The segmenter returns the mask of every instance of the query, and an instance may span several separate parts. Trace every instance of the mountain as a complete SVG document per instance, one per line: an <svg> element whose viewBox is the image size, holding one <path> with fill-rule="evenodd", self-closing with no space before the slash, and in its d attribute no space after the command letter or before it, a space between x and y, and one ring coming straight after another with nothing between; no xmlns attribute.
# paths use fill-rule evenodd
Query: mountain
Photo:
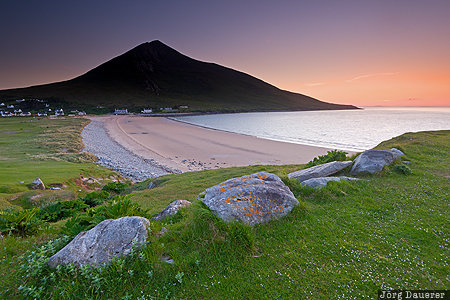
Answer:
<svg viewBox="0 0 450 300"><path fill-rule="evenodd" d="M342 105L327 103L301 94L285 91L247 74L213 63L209 63L196 60L182 54L161 42L156 40L148 43L144 43L76 78L66 81L24 88L4 90L0 91L1 99L34 98L44 99L60 104L64 107L75 108L85 108L103 106L110 109L115 108L128 108L132 110L147 107L161 107L187 105L191 111L217 111L221 112L252 111L320 110L331 109L356 109L350 105Z"/></svg>

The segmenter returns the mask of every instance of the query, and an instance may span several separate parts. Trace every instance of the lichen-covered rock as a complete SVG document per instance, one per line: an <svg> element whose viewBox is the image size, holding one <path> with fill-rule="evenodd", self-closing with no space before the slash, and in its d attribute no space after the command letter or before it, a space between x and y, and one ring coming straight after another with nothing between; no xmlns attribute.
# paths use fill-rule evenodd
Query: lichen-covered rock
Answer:
<svg viewBox="0 0 450 300"><path fill-rule="evenodd" d="M392 164L397 158L397 154L387 150L366 150L355 159L354 164L350 172L351 175L366 174L373 174L381 171L384 166Z"/></svg>
<svg viewBox="0 0 450 300"><path fill-rule="evenodd" d="M302 185L312 187L318 189L320 189L324 187L331 181L339 181L343 180L352 181L358 180L360 179L350 177L342 176L338 177L325 177L313 178L306 180L301 183Z"/></svg>
<svg viewBox="0 0 450 300"><path fill-rule="evenodd" d="M191 202L190 202L186 200L176 200L172 202L156 216L151 218L151 219L156 220L161 220L169 216L175 215L181 208L186 207L191 205Z"/></svg>
<svg viewBox="0 0 450 300"><path fill-rule="evenodd" d="M199 198L208 208L220 218L227 222L234 221L238 221L253 225L269 221L269 220L282 217L286 215L299 203L287 186L283 183L279 177L273 174L265 172L260 172L253 174L244 176L237 178L230 179L215 186L206 189L204 196L200 194Z"/></svg>
<svg viewBox="0 0 450 300"><path fill-rule="evenodd" d="M297 181L302 182L308 179L313 178L325 177L336 173L344 169L352 164L352 161L335 161L319 165L293 172L288 174L288 177L292 179L296 179Z"/></svg>
<svg viewBox="0 0 450 300"><path fill-rule="evenodd" d="M45 190L45 186L43 182L40 178L36 178L32 183L33 184L32 189L36 189Z"/></svg>
<svg viewBox="0 0 450 300"><path fill-rule="evenodd" d="M107 263L114 257L125 256L131 251L133 247L137 247L146 241L150 224L148 219L141 217L134 216L132 217L123 217L115 220L111 219L105 220L100 223L89 231L82 232L75 237L72 241L48 260L48 265L53 268L59 265L66 265L72 263L76 265L91 265L95 266Z"/></svg>

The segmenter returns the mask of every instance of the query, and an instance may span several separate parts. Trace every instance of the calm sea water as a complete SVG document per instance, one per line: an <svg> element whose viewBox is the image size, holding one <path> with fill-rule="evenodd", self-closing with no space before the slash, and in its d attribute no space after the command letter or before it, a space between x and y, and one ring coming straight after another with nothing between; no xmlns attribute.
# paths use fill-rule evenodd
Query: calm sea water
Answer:
<svg viewBox="0 0 450 300"><path fill-rule="evenodd" d="M250 135L268 139L338 149L354 151L368 150L383 141L407 132L414 132L432 130L450 130L450 107L371 107L359 110L331 111L283 112L259 113L248 113L209 115L180 117L174 118L180 121L215 129Z"/></svg>

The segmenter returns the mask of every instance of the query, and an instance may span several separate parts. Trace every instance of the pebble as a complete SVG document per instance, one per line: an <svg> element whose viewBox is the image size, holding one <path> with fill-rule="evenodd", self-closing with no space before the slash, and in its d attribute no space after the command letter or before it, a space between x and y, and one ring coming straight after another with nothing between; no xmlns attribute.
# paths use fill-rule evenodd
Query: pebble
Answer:
<svg viewBox="0 0 450 300"><path fill-rule="evenodd" d="M105 129L102 122L92 120L83 130L81 133L85 147L82 152L89 152L97 156L98 160L98 164L112 169L118 172L125 177L127 177L137 182L143 181L149 178L153 178L169 174L180 173L179 170L169 168L158 164L155 160L143 158L131 152L110 138Z"/></svg>

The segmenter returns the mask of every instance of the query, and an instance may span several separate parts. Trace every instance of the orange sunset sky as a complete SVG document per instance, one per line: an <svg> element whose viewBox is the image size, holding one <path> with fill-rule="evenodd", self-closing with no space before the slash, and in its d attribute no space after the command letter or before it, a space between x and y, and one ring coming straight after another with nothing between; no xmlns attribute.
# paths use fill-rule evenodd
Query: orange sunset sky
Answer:
<svg viewBox="0 0 450 300"><path fill-rule="evenodd" d="M44 1L2 1L0 10L8 13L0 19L0 32L2 39L0 50L0 89L14 88L65 80L75 77L143 42L158 39L184 54L199 60L213 62L247 73L283 89L305 94L324 101L361 106L450 106L450 1L437 0L309 1L136 1L94 1L88 4L75 1Z"/></svg>

